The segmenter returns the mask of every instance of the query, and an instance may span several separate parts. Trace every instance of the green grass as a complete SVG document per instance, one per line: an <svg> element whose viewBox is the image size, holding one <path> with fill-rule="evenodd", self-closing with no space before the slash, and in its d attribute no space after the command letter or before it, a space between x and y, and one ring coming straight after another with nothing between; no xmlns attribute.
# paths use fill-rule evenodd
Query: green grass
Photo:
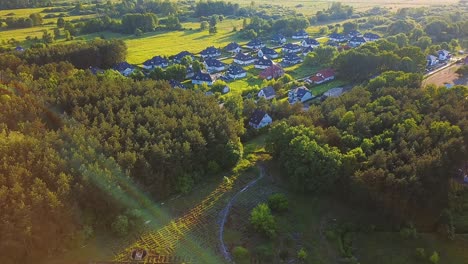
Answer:
<svg viewBox="0 0 468 264"><path fill-rule="evenodd" d="M340 87L346 84L346 82L341 80L335 80L315 86L312 87L312 89L310 89L313 95L320 95L324 93L333 88Z"/></svg>

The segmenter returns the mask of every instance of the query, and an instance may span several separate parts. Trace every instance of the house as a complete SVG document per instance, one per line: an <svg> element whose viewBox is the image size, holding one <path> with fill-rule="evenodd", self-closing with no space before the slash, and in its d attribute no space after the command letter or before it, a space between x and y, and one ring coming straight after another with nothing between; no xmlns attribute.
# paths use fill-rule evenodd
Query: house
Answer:
<svg viewBox="0 0 468 264"><path fill-rule="evenodd" d="M255 63L255 68L260 69L265 69L273 65L273 61L272 60L265 57L260 57Z"/></svg>
<svg viewBox="0 0 468 264"><path fill-rule="evenodd" d="M375 41L381 38L379 35L372 33L368 32L363 35L363 36L365 40L369 42L374 41Z"/></svg>
<svg viewBox="0 0 468 264"><path fill-rule="evenodd" d="M246 46L247 48L255 50L260 49L264 47L265 47L265 45L262 41L258 39L253 39L255 40L252 40L246 44Z"/></svg>
<svg viewBox="0 0 468 264"><path fill-rule="evenodd" d="M288 43L282 47L282 51L285 53L298 53L302 51L302 47L296 44Z"/></svg>
<svg viewBox="0 0 468 264"><path fill-rule="evenodd" d="M438 61L437 57L436 57L432 55L428 55L426 59L427 61L427 66L430 67L435 65L439 62Z"/></svg>
<svg viewBox="0 0 468 264"><path fill-rule="evenodd" d="M249 54L239 53L234 57L234 62L240 65L246 65L253 64L255 62L255 58Z"/></svg>
<svg viewBox="0 0 468 264"><path fill-rule="evenodd" d="M241 50L241 48L239 44L235 42L233 42L229 43L224 49L228 52L233 53L239 53Z"/></svg>
<svg viewBox="0 0 468 264"><path fill-rule="evenodd" d="M292 38L295 39L305 39L309 37L308 33L304 30L300 30L298 31L292 35Z"/></svg>
<svg viewBox="0 0 468 264"><path fill-rule="evenodd" d="M89 69L93 75L101 74L104 73L104 70L98 67L90 66Z"/></svg>
<svg viewBox="0 0 468 264"><path fill-rule="evenodd" d="M207 58L204 62L204 64L208 72L217 72L225 70L225 64L218 60L213 58Z"/></svg>
<svg viewBox="0 0 468 264"><path fill-rule="evenodd" d="M440 50L437 52L439 61L445 61L449 59L450 57L450 52L446 50Z"/></svg>
<svg viewBox="0 0 468 264"><path fill-rule="evenodd" d="M213 58L218 57L222 54L221 53L218 49L213 46L211 46L205 49L206 50L201 51L200 55L204 58Z"/></svg>
<svg viewBox="0 0 468 264"><path fill-rule="evenodd" d="M337 33L333 33L329 35L329 39L334 42L343 42L347 40L346 36L342 34Z"/></svg>
<svg viewBox="0 0 468 264"><path fill-rule="evenodd" d="M196 72L192 78L192 84L197 84L199 85L205 83L208 85L212 85L214 83L214 79L213 78L209 73L197 72L197 74Z"/></svg>
<svg viewBox="0 0 468 264"><path fill-rule="evenodd" d="M237 65L233 64L232 64L227 71L227 74L230 78L235 79L243 78L247 76L247 72L241 67Z"/></svg>
<svg viewBox="0 0 468 264"><path fill-rule="evenodd" d="M230 87L229 86L225 86L222 90L222 94L226 94L230 92Z"/></svg>
<svg viewBox="0 0 468 264"><path fill-rule="evenodd" d="M333 69L326 69L318 72L313 76L309 78L309 81L314 84L319 84L335 79L335 73Z"/></svg>
<svg viewBox="0 0 468 264"><path fill-rule="evenodd" d="M302 52L303 56L307 56L311 51L312 53L314 49L311 47L305 47Z"/></svg>
<svg viewBox="0 0 468 264"><path fill-rule="evenodd" d="M281 77L285 74L284 70L278 65L277 64L273 64L273 65L269 67L260 73L259 76L261 79L265 79L269 80L274 78L275 79Z"/></svg>
<svg viewBox="0 0 468 264"><path fill-rule="evenodd" d="M302 60L297 54L293 53L287 53L283 58L282 62L287 65L294 65L299 63L303 61Z"/></svg>
<svg viewBox="0 0 468 264"><path fill-rule="evenodd" d="M172 88L186 89L186 87L179 81L172 79L168 81L170 82L169 83Z"/></svg>
<svg viewBox="0 0 468 264"><path fill-rule="evenodd" d="M189 56L193 59L194 58L193 54L187 51L183 51L177 54L173 57L173 61L177 63L181 63L183 58L187 56Z"/></svg>
<svg viewBox="0 0 468 264"><path fill-rule="evenodd" d="M349 38L357 37L361 37L363 36L362 33L356 30L351 30L348 34Z"/></svg>
<svg viewBox="0 0 468 264"><path fill-rule="evenodd" d="M134 72L135 71L135 67L126 62L121 62L114 66L113 69L117 71L123 75L124 76L128 76Z"/></svg>
<svg viewBox="0 0 468 264"><path fill-rule="evenodd" d="M338 46L338 51L340 52L348 50L350 50L352 47L346 44L344 45L342 45Z"/></svg>
<svg viewBox="0 0 468 264"><path fill-rule="evenodd" d="M362 44L366 43L366 41L364 37L352 37L349 42L350 46L355 47L362 45Z"/></svg>
<svg viewBox="0 0 468 264"><path fill-rule="evenodd" d="M294 104L299 102L303 103L315 97L311 94L311 93L305 86L301 86L293 89L288 92L288 100L290 104Z"/></svg>
<svg viewBox="0 0 468 264"><path fill-rule="evenodd" d="M273 59L278 58L279 56L278 52L277 52L273 49L265 47L258 51L258 57L264 57L264 56L268 58Z"/></svg>
<svg viewBox="0 0 468 264"><path fill-rule="evenodd" d="M261 110L257 109L253 112L253 113L249 121L249 125L254 128L257 129L263 128L263 127L267 126L272 123L272 118L265 112Z"/></svg>
<svg viewBox="0 0 468 264"><path fill-rule="evenodd" d="M15 49L15 51L19 52L23 52L26 50L21 46L17 46Z"/></svg>
<svg viewBox="0 0 468 264"><path fill-rule="evenodd" d="M330 97L339 97L342 93L343 95L344 89L340 87L336 87L338 88L333 88L324 93L323 96L327 98Z"/></svg>
<svg viewBox="0 0 468 264"><path fill-rule="evenodd" d="M169 63L169 62L167 59L160 56L156 56L151 59L144 62L143 64L143 68L149 70L151 70L157 67L165 68L168 67Z"/></svg>
<svg viewBox="0 0 468 264"><path fill-rule="evenodd" d="M315 48L321 45L320 44L316 39L310 38L306 38L308 39L304 39L301 43L302 47L308 47Z"/></svg>
<svg viewBox="0 0 468 264"><path fill-rule="evenodd" d="M283 44L287 42L285 41L287 41L285 36L281 34L276 34L272 37L271 41L276 44L282 45Z"/></svg>
<svg viewBox="0 0 468 264"><path fill-rule="evenodd" d="M276 94L274 89L271 85L260 90L259 94L258 92L258 97L262 97L268 100L272 99L276 97Z"/></svg>
<svg viewBox="0 0 468 264"><path fill-rule="evenodd" d="M186 67L186 79L193 77L195 73L194 72L193 68L190 66L191 67Z"/></svg>

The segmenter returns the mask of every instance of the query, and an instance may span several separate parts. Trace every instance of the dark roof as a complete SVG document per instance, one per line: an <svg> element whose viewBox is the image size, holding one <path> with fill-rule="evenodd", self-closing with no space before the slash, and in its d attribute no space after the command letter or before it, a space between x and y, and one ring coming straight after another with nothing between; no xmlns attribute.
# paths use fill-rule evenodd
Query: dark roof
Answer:
<svg viewBox="0 0 468 264"><path fill-rule="evenodd" d="M300 50L302 47L296 44L290 43L288 43L284 45L283 48L283 49L294 50L298 50L296 49Z"/></svg>
<svg viewBox="0 0 468 264"><path fill-rule="evenodd" d="M195 74L192 78L192 80L208 82L212 82L213 80L210 74L201 72L199 72Z"/></svg>
<svg viewBox="0 0 468 264"><path fill-rule="evenodd" d="M95 74L103 73L104 71L104 70L98 67L91 66L89 69L90 70L92 74L97 75Z"/></svg>
<svg viewBox="0 0 468 264"><path fill-rule="evenodd" d="M172 88L178 88L185 89L186 87L179 81L172 79L170 81L169 79L169 84L170 84Z"/></svg>
<svg viewBox="0 0 468 264"><path fill-rule="evenodd" d="M329 35L329 38L340 39L345 39L346 37L342 34L337 33L333 33Z"/></svg>
<svg viewBox="0 0 468 264"><path fill-rule="evenodd" d="M358 42L363 43L367 41L363 38L365 37L352 37L350 40L350 42Z"/></svg>
<svg viewBox="0 0 468 264"><path fill-rule="evenodd" d="M277 55L278 53L273 49L265 47L264 46L261 50L264 55Z"/></svg>
<svg viewBox="0 0 468 264"><path fill-rule="evenodd" d="M194 73L194 71L192 67L193 66L188 66L190 67L186 67L186 70L187 74Z"/></svg>
<svg viewBox="0 0 468 264"><path fill-rule="evenodd" d="M205 62L208 67L222 67L225 65L222 62L216 59L206 59Z"/></svg>
<svg viewBox="0 0 468 264"><path fill-rule="evenodd" d="M229 67L229 68L227 72L228 74L233 75L238 75L246 72L243 68L237 65L233 64Z"/></svg>
<svg viewBox="0 0 468 264"><path fill-rule="evenodd" d="M356 30L351 30L348 34L348 35L353 36L361 36L362 35L361 32L360 32Z"/></svg>
<svg viewBox="0 0 468 264"><path fill-rule="evenodd" d="M278 42L286 38L285 37L285 36L281 34L275 34L272 38L273 41L277 41Z"/></svg>
<svg viewBox="0 0 468 264"><path fill-rule="evenodd" d="M303 49L303 54L307 54L313 51L314 49L311 47L307 47Z"/></svg>
<svg viewBox="0 0 468 264"><path fill-rule="evenodd" d="M274 88L271 86L269 86L262 89L262 90L265 95L265 97L270 97L275 95L276 94Z"/></svg>
<svg viewBox="0 0 468 264"><path fill-rule="evenodd" d="M260 73L259 76L262 78L267 78L269 77L276 78L281 76L284 75L284 71L279 65L275 64L272 65Z"/></svg>
<svg viewBox="0 0 468 264"><path fill-rule="evenodd" d="M259 58L255 64L256 65L266 66L270 66L273 65L273 61L272 60L265 57L260 57L262 58Z"/></svg>
<svg viewBox="0 0 468 264"><path fill-rule="evenodd" d="M257 109L256 109L251 116L249 123L251 123L255 125L259 125L267 113L261 110Z"/></svg>
<svg viewBox="0 0 468 264"><path fill-rule="evenodd" d="M302 86L301 87L297 87L295 90L296 95L298 98L302 98L303 96L309 92L310 92L306 87Z"/></svg>
<svg viewBox="0 0 468 264"><path fill-rule="evenodd" d="M297 54L293 53L286 53L284 57L282 58L285 60L289 61L293 61L300 60L300 58Z"/></svg>
<svg viewBox="0 0 468 264"><path fill-rule="evenodd" d="M250 61L255 59L249 54L239 53L238 53L235 57L236 60L245 61Z"/></svg>
<svg viewBox="0 0 468 264"><path fill-rule="evenodd" d="M303 29L298 31L293 35L296 36L308 36L308 33Z"/></svg>
<svg viewBox="0 0 468 264"><path fill-rule="evenodd" d="M312 45L318 45L320 44L316 39L310 38L305 39L303 40L307 43L305 44Z"/></svg>
<svg viewBox="0 0 468 264"><path fill-rule="evenodd" d="M228 44L225 48L225 50L229 51L234 50L240 47L240 45L239 44L235 42L232 42Z"/></svg>
<svg viewBox="0 0 468 264"><path fill-rule="evenodd" d="M213 55L218 54L220 53L218 49L213 46L209 46L211 47L208 47L202 51L201 52L202 55Z"/></svg>
<svg viewBox="0 0 468 264"><path fill-rule="evenodd" d="M177 61L183 60L181 59L187 56L189 56L193 57L193 54L187 51L183 51L174 56L174 60Z"/></svg>
<svg viewBox="0 0 468 264"><path fill-rule="evenodd" d="M135 67L132 65L126 62L122 62L117 64L112 68L115 70L121 72L127 69L128 68L134 69Z"/></svg>
<svg viewBox="0 0 468 264"><path fill-rule="evenodd" d="M264 45L262 41L258 39L254 39L252 40L246 44L248 45L246 46L260 46Z"/></svg>
<svg viewBox="0 0 468 264"><path fill-rule="evenodd" d="M23 51L26 49L22 48L24 47L18 46L14 49L17 51Z"/></svg>
<svg viewBox="0 0 468 264"><path fill-rule="evenodd" d="M363 36L365 37L363 38L374 39L380 39L380 36L376 34L369 32L365 33Z"/></svg>
<svg viewBox="0 0 468 264"><path fill-rule="evenodd" d="M156 65L156 66L159 65L168 64L168 60L160 56L156 56L151 59L144 62L143 65L147 66Z"/></svg>

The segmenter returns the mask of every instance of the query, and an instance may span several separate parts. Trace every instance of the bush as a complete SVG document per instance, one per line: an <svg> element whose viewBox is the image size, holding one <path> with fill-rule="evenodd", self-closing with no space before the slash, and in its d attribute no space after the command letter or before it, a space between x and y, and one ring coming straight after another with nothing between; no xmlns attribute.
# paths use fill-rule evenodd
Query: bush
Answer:
<svg viewBox="0 0 468 264"><path fill-rule="evenodd" d="M124 215L119 215L112 224L111 227L111 228L114 233L115 234L120 237L123 237L127 235L129 230L129 225L128 218Z"/></svg>
<svg viewBox="0 0 468 264"><path fill-rule="evenodd" d="M439 256L437 252L435 250L429 259L430 261L430 262L434 264L438 264L439 262Z"/></svg>
<svg viewBox="0 0 468 264"><path fill-rule="evenodd" d="M265 245L261 245L255 248L255 253L256 257L263 261L268 263L272 261L274 255L273 250L273 248L271 244L263 244Z"/></svg>
<svg viewBox="0 0 468 264"><path fill-rule="evenodd" d="M254 228L258 231L266 235L271 238L273 238L276 234L276 223L274 218L269 208L266 204L262 203L263 204L260 204L252 210L250 218L250 221Z"/></svg>
<svg viewBox="0 0 468 264"><path fill-rule="evenodd" d="M241 246L238 246L234 248L232 253L235 261L237 262L235 263L249 263L250 259L250 255L247 249Z"/></svg>
<svg viewBox="0 0 468 264"><path fill-rule="evenodd" d="M423 260L424 259L426 259L426 255L425 250L424 248L416 248L416 256L419 258Z"/></svg>
<svg viewBox="0 0 468 264"><path fill-rule="evenodd" d="M278 212L282 212L287 210L289 206L288 200L287 199L285 195L280 193L279 193L271 195L268 199L268 205L271 210Z"/></svg>
<svg viewBox="0 0 468 264"><path fill-rule="evenodd" d="M298 259L302 261L305 261L308 255L304 248L301 248L298 252Z"/></svg>

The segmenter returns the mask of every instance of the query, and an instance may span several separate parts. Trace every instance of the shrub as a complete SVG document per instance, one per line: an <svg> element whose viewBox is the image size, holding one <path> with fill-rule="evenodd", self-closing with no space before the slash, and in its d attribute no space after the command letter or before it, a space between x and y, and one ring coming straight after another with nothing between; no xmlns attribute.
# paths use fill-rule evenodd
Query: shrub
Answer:
<svg viewBox="0 0 468 264"><path fill-rule="evenodd" d="M304 248L301 248L298 252L298 259L302 261L305 261L308 255Z"/></svg>
<svg viewBox="0 0 468 264"><path fill-rule="evenodd" d="M438 264L439 262L439 256L437 252L435 250L429 259L430 261L430 262L434 264Z"/></svg>
<svg viewBox="0 0 468 264"><path fill-rule="evenodd" d="M258 231L266 235L271 238L275 236L276 234L276 225L275 220L269 208L266 204L262 203L263 204L260 204L252 210L250 218L250 221L254 228Z"/></svg>
<svg viewBox="0 0 468 264"><path fill-rule="evenodd" d="M117 236L122 237L126 236L128 233L129 229L129 225L128 218L124 215L119 215L112 224L111 227L112 230Z"/></svg>
<svg viewBox="0 0 468 264"><path fill-rule="evenodd" d="M247 249L241 246L238 246L234 248L232 253L236 263L249 263L250 259L250 255Z"/></svg>
<svg viewBox="0 0 468 264"><path fill-rule="evenodd" d="M288 201L285 195L280 193L279 193L271 195L268 199L268 205L271 210L278 212L286 211L288 209L289 205Z"/></svg>
<svg viewBox="0 0 468 264"><path fill-rule="evenodd" d="M418 258L422 259L426 259L426 255L425 250L424 248L416 248L416 254Z"/></svg>

